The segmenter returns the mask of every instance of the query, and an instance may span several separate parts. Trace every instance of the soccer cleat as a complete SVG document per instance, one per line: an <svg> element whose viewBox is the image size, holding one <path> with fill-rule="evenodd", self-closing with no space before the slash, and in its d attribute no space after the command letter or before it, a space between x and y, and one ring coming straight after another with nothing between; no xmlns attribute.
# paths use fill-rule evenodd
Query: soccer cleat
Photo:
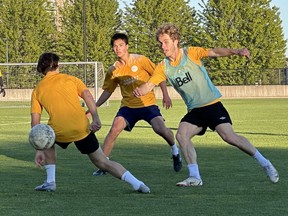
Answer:
<svg viewBox="0 0 288 216"><path fill-rule="evenodd" d="M142 183L137 191L140 193L150 193L150 188L143 183Z"/></svg>
<svg viewBox="0 0 288 216"><path fill-rule="evenodd" d="M93 176L101 176L106 174L106 172L100 169L97 170L93 172Z"/></svg>
<svg viewBox="0 0 288 216"><path fill-rule="evenodd" d="M43 191L52 192L56 191L56 183L54 182L48 183L46 180L43 184L36 187L35 188L36 191Z"/></svg>
<svg viewBox="0 0 288 216"><path fill-rule="evenodd" d="M279 176L278 172L275 168L270 161L268 161L268 165L264 167L264 169L266 173L267 177L270 177L268 178L272 181L270 182L277 183L279 180Z"/></svg>
<svg viewBox="0 0 288 216"><path fill-rule="evenodd" d="M173 166L175 171L178 172L181 170L182 166L182 159L180 154L175 155L177 156L172 155L173 161Z"/></svg>
<svg viewBox="0 0 288 216"><path fill-rule="evenodd" d="M177 183L176 186L186 187L191 186L202 186L203 184L202 180L200 178L200 180L196 178L192 177L189 177L183 181Z"/></svg>

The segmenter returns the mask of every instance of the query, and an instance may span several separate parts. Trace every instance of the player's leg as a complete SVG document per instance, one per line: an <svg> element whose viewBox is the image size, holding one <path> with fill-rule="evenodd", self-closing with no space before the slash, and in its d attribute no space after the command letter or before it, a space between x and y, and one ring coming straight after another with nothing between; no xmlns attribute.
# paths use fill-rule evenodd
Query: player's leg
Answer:
<svg viewBox="0 0 288 216"><path fill-rule="evenodd" d="M54 145L49 149L47 149L43 150L43 151L45 158L45 165L44 165L46 172L47 178L42 185L37 186L35 189L35 190L40 191L50 191L52 192L56 190L56 154L55 145Z"/></svg>
<svg viewBox="0 0 288 216"><path fill-rule="evenodd" d="M231 145L235 146L241 150L254 158L265 171L267 176L268 176L273 183L277 183L279 179L279 175L277 171L270 161L263 156L249 141L248 139L243 136L239 135L234 132L231 124L229 123L222 123L224 124L220 124L217 126L215 128L217 132L223 140Z"/></svg>
<svg viewBox="0 0 288 216"><path fill-rule="evenodd" d="M112 125L106 137L105 136L104 142L102 146L103 151L107 158L110 155L114 147L116 140L119 135L124 129L126 127L126 123L125 119L121 116L117 116L114 120ZM99 169L93 172L93 176L101 176L105 174L105 171L101 170L103 169Z"/></svg>
<svg viewBox="0 0 288 216"><path fill-rule="evenodd" d="M182 159L180 153L180 152L175 141L174 135L171 129L166 127L162 116L155 116L150 122L151 125L155 133L159 135L167 142L171 149L171 151L173 162L173 167L176 172L178 172L181 170L182 166Z"/></svg>
<svg viewBox="0 0 288 216"><path fill-rule="evenodd" d="M178 186L201 186L203 183L200 174L197 162L197 156L195 148L193 143L191 139L196 135L200 133L203 129L202 127L199 127L190 123L186 122L181 122L178 129L176 134L176 138L181 148L185 161L186 161L189 173L189 177L183 181L176 184Z"/></svg>
<svg viewBox="0 0 288 216"><path fill-rule="evenodd" d="M108 160L106 156L103 152L94 133L91 132L87 137L82 140L75 142L75 144L79 151L83 154L87 154L93 164L103 170L108 172L115 177L120 179L128 183L136 190L143 193L150 193L150 189L141 181L140 181L136 178L120 164L116 162Z"/></svg>
<svg viewBox="0 0 288 216"><path fill-rule="evenodd" d="M108 158L111 153L115 144L115 142L120 133L123 131L126 126L126 122L124 118L121 116L116 116L114 120L112 125L107 135L104 140L104 142L102 146L102 149L105 155L106 155Z"/></svg>
<svg viewBox="0 0 288 216"><path fill-rule="evenodd" d="M142 193L150 193L150 189L143 182L139 180L135 177L120 164L116 162L107 159L107 158L104 154L101 149L101 147L100 146L97 150L92 153L88 154L88 155L90 159L95 165L96 166L102 170L109 173L113 176L122 180L130 184L133 188L135 190Z"/></svg>

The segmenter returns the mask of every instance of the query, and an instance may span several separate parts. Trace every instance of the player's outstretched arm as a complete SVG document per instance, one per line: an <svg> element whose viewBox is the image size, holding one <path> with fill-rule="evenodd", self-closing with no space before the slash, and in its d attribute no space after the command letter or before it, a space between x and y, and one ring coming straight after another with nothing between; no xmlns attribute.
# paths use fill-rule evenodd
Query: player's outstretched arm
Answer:
<svg viewBox="0 0 288 216"><path fill-rule="evenodd" d="M112 94L113 93L108 92L110 91L104 90L100 96L96 103L96 106L99 107L109 99Z"/></svg>
<svg viewBox="0 0 288 216"><path fill-rule="evenodd" d="M210 49L208 52L208 56L211 57L223 57L233 55L246 56L244 57L250 58L250 53L248 49L246 48L237 49L221 48L213 48L215 49Z"/></svg>

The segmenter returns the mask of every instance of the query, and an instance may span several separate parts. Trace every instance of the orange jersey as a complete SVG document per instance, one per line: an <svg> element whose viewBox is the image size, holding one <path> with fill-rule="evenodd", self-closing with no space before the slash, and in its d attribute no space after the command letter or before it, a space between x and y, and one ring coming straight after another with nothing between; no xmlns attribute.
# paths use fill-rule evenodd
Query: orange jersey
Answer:
<svg viewBox="0 0 288 216"><path fill-rule="evenodd" d="M87 88L83 82L79 79L73 76L68 75L55 72L50 72L43 78L35 88L32 93L31 104L31 113L37 113L41 114L43 107L49 115L49 119L48 124L54 129L56 136L56 141L61 142L71 142L80 140L86 137L89 133L89 121L86 116L84 110L81 106L79 98L84 90Z"/></svg>
<svg viewBox="0 0 288 216"><path fill-rule="evenodd" d="M200 47L189 47L187 50L187 52L189 59L195 63L200 66L202 66L202 64L201 59L208 56L208 49L204 49ZM155 69L155 71L154 76L148 81L150 82L156 85L157 85L163 81L166 81L167 78L165 72L165 67L164 60L160 62ZM174 62L171 62L170 60L170 64L175 67L175 66L179 65L183 55L183 48L181 48L179 54Z"/></svg>
<svg viewBox="0 0 288 216"><path fill-rule="evenodd" d="M124 66L121 62L117 61L109 69L106 75L103 87L103 89L111 93L115 90L118 85L120 86L121 94L122 94L121 107L126 106L132 108L137 108L155 105L156 101L154 91L150 91L149 93L142 97L138 98L133 95L133 90L137 87L148 81L154 72L155 64L146 57L142 55L134 54L130 54L128 61Z"/></svg>

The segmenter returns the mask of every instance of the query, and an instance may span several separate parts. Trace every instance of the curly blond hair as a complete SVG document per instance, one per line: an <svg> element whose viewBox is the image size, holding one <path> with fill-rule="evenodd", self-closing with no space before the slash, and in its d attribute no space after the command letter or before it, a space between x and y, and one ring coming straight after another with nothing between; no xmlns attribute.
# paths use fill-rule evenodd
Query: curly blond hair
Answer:
<svg viewBox="0 0 288 216"><path fill-rule="evenodd" d="M157 29L156 34L156 40L159 41L159 36L165 34L169 35L170 37L173 41L176 40L180 41L180 32L178 28L173 24L169 23L167 23L162 25Z"/></svg>

